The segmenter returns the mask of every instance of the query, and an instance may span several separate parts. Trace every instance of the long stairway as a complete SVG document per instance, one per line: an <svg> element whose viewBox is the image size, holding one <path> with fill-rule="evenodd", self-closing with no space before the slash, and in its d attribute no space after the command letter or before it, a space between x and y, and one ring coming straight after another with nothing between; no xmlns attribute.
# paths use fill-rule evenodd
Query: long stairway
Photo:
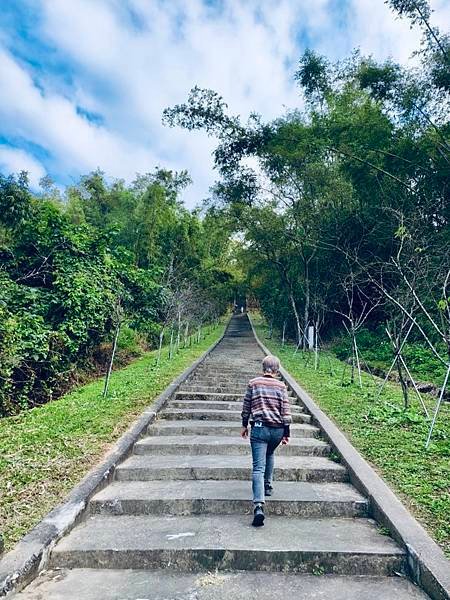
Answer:
<svg viewBox="0 0 450 600"><path fill-rule="evenodd" d="M72 532L58 543L51 554L49 569L17 596L23 600L234 600L248 598L267 600L275 598L353 600L422 600L428 597L404 577L397 576L405 571L405 554L392 539L383 534L368 514L368 501L349 484L347 470L330 456L330 449L296 397L290 396L293 413L292 437L290 445L277 449L274 494L266 504L266 526L256 529L251 527L251 456L249 443L239 437L241 404L247 381L260 371L262 355L253 335L247 316L233 316L221 342L184 384L148 430L148 435L135 443L133 455L116 468L115 480L91 499L89 515Z"/></svg>

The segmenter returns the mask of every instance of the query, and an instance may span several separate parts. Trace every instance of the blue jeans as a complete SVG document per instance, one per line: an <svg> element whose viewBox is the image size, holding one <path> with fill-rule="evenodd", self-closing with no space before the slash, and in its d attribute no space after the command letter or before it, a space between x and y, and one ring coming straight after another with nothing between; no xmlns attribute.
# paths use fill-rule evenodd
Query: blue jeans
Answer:
<svg viewBox="0 0 450 600"><path fill-rule="evenodd" d="M253 503L265 503L264 484L271 485L272 481L274 466L274 451L281 442L284 434L284 427L276 428L253 424L251 431L250 440L251 444L253 465L252 483L253 499Z"/></svg>

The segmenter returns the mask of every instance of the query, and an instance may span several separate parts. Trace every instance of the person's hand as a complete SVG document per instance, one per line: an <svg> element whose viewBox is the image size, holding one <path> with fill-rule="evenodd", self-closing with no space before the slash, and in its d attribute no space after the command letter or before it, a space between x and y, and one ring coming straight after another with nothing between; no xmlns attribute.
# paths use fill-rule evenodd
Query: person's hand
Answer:
<svg viewBox="0 0 450 600"><path fill-rule="evenodd" d="M289 437L283 437L281 441L282 445L287 445L289 442Z"/></svg>
<svg viewBox="0 0 450 600"><path fill-rule="evenodd" d="M248 437L248 428L246 427L242 427L241 432L240 434L243 439L247 439Z"/></svg>

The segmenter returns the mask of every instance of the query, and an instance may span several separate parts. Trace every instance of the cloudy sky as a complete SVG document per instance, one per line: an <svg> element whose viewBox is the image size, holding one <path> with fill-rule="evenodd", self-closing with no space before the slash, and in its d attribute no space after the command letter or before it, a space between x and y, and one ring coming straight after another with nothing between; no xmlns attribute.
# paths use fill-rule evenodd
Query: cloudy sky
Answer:
<svg viewBox="0 0 450 600"><path fill-rule="evenodd" d="M244 117L255 111L269 119L300 103L292 77L299 57L306 47L316 49L332 59L345 57L355 46L378 59L391 57L405 64L420 41L420 32L394 17L382 0L1 0L0 25L0 170L5 173L28 170L33 187L46 172L60 185L76 181L79 176L99 167L110 176L131 180L136 172L145 173L158 165L178 170L188 168L195 183L185 193L185 202L192 207L205 197L213 180L211 153L213 143L200 132L192 133L161 126L161 115L164 108L185 100L193 85L212 88L224 96L232 111ZM433 22L443 30L450 29L450 1L432 0Z"/></svg>

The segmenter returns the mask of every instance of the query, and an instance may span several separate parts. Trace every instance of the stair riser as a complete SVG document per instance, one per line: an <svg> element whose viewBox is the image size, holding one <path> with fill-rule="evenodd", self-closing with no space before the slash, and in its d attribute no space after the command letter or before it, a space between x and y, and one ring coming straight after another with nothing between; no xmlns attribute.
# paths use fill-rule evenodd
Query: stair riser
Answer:
<svg viewBox="0 0 450 600"><path fill-rule="evenodd" d="M261 371L257 368L253 370L241 370L237 364L236 367L229 368L225 368L218 366L206 366L196 371L195 375L206 377L215 377L222 376L227 379L234 380L248 380L261 375Z"/></svg>
<svg viewBox="0 0 450 600"><path fill-rule="evenodd" d="M136 444L134 448L134 454L141 455L165 455L196 456L201 455L242 456L251 454L250 445L237 446L217 445L208 445L204 444L198 445L184 445L181 443L175 445L153 446ZM277 452L285 456L327 456L330 452L330 446L315 446L315 447L287 445L278 449Z"/></svg>
<svg viewBox="0 0 450 600"><path fill-rule="evenodd" d="M212 384L210 385L189 385L183 386L179 392L186 393L198 394L207 393L230 394L235 395L239 395L243 398L245 394L246 390L246 386L240 386L226 385L227 386Z"/></svg>
<svg viewBox="0 0 450 600"><path fill-rule="evenodd" d="M145 468L117 468L115 474L116 481L136 481L199 480L240 480L251 481L252 473L250 468L220 468L182 467L167 469L154 469L149 467ZM312 469L298 468L300 469L276 469L274 478L278 481L304 481L321 483L326 482L348 482L348 473L344 470L338 470L332 469L328 470L322 469L318 470Z"/></svg>
<svg viewBox="0 0 450 600"><path fill-rule="evenodd" d="M239 396L240 401L242 401L245 395L246 389L245 387L238 388L240 387L222 386L218 386L214 384L206 386L185 386L179 390L178 394L181 394L181 397L184 397L191 393L194 396L205 394L228 394L234 396ZM292 394L288 394L291 403L295 403L298 399Z"/></svg>
<svg viewBox="0 0 450 600"><path fill-rule="evenodd" d="M187 412L178 412L175 410L172 412L163 412L159 414L159 419L176 420L195 420L206 421L210 420L219 421L234 421L239 422L241 419L240 413L236 411L217 411L212 414L207 414ZM294 423L310 423L311 419L310 415L300 414L295 414L291 416Z"/></svg>
<svg viewBox="0 0 450 600"><path fill-rule="evenodd" d="M241 431L241 426L237 425L232 427L225 427L212 429L195 427L196 426L183 426L181 421L180 426L166 427L159 427L156 425L150 425L146 433L150 436L185 435L214 435L212 436L221 435L239 436ZM319 437L320 432L314 429L296 430L291 427L291 438L315 438Z"/></svg>
<svg viewBox="0 0 450 600"><path fill-rule="evenodd" d="M249 500L215 499L172 499L168 500L158 499L153 500L131 499L124 499L105 502L91 501L90 506L91 514L128 516L157 515L172 515L183 516L207 514L239 515L252 513L252 502L249 494ZM265 515L274 515L290 517L313 518L324 518L338 517L346 518L367 517L367 504L362 502L298 501L278 501L271 496L265 507Z"/></svg>
<svg viewBox="0 0 450 600"><path fill-rule="evenodd" d="M224 394L204 393L178 392L174 397L173 401L194 401L198 402L202 401L207 402L230 402L239 403L242 405L244 394L234 394L228 393Z"/></svg>
<svg viewBox="0 0 450 600"><path fill-rule="evenodd" d="M387 576L405 569L404 558L394 555L378 555L366 554L294 551L280 552L226 549L159 549L145 550L136 549L124 550L101 550L71 551L53 553L50 563L50 568L89 568L130 569L169 569L187 571L199 569L209 571L233 571L231 570L294 573L315 573L319 571L325 574L346 575Z"/></svg>
<svg viewBox="0 0 450 600"><path fill-rule="evenodd" d="M242 402L214 401L204 400L196 401L194 396L194 399L190 400L185 399L181 400L176 400L170 401L168 408L173 409L177 408L182 409L194 409L217 410L221 410L242 411ZM301 407L295 405L291 407L291 413L301 413L302 411Z"/></svg>
<svg viewBox="0 0 450 600"><path fill-rule="evenodd" d="M208 387L215 385L223 387L225 386L230 387L238 387L240 392L245 392L248 385L248 383L251 378L241 378L243 379L231 378L226 377L219 375L206 377L198 375L195 375L185 382L187 386L188 385Z"/></svg>

